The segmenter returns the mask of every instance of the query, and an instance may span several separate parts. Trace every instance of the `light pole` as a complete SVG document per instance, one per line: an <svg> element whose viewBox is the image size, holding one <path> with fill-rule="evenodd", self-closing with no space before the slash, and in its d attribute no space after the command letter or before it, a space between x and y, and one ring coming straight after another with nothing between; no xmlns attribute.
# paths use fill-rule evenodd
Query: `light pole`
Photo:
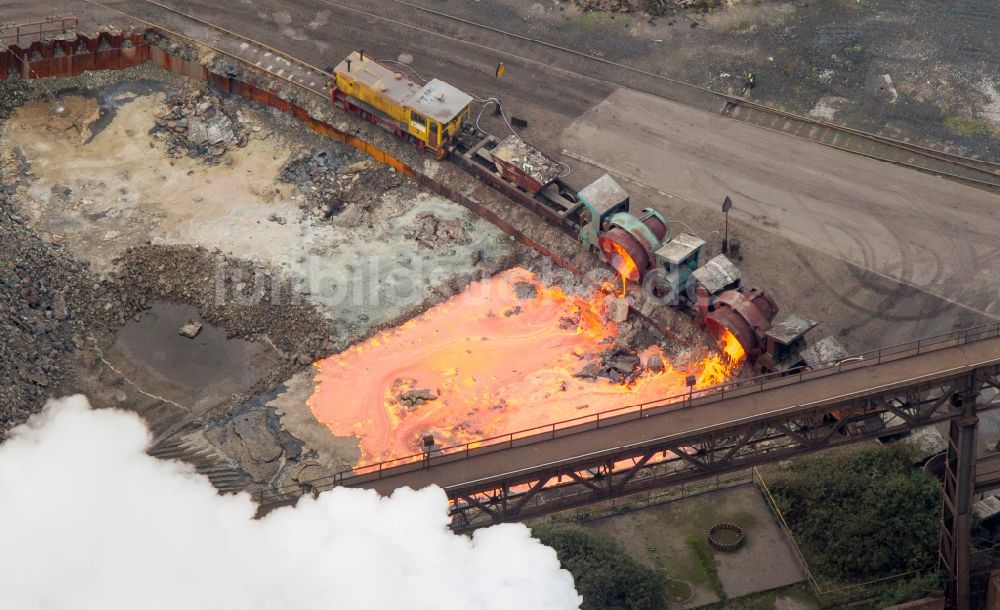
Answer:
<svg viewBox="0 0 1000 610"><path fill-rule="evenodd" d="M722 246L722 253L727 254L729 250L728 231L728 216L729 212L732 207L732 199L727 195L722 205L722 210L725 215L725 234Z"/></svg>
<svg viewBox="0 0 1000 610"><path fill-rule="evenodd" d="M422 437L422 447L424 454L424 466L429 468L431 455L435 445L435 440L432 434L427 434Z"/></svg>

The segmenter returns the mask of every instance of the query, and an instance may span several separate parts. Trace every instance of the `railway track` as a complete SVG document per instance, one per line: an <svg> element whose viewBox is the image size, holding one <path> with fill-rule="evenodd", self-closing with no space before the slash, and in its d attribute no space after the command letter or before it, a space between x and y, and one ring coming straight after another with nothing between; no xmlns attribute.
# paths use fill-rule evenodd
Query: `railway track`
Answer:
<svg viewBox="0 0 1000 610"><path fill-rule="evenodd" d="M289 54L258 41L153 0L140 0L154 12L159 12L159 17L145 16L141 17L127 11L128 2L99 2L95 0L82 0L91 5L110 10L130 19L156 29L179 39L207 47L213 51L222 54L263 72L278 80L326 100L326 83L332 75L319 68ZM182 21L194 30L181 33L177 21Z"/></svg>
<svg viewBox="0 0 1000 610"><path fill-rule="evenodd" d="M746 100L734 99L728 100L721 113L723 116L809 140L831 147L874 159L907 167L1000 194L1000 164L965 157L904 142L808 117L797 115Z"/></svg>
<svg viewBox="0 0 1000 610"><path fill-rule="evenodd" d="M333 0L320 0L323 4L367 16L372 19L490 49L501 55L528 63L573 73L578 77L633 90L701 109L717 107L721 116L819 143L833 148L906 167L993 192L1000 192L1000 163L970 158L924 147L876 134L780 110L737 96L727 94L557 45L458 17L404 0L388 0L397 7L389 18L374 0L356 0L349 5ZM511 47L519 49L518 53L502 50Z"/></svg>
<svg viewBox="0 0 1000 610"><path fill-rule="evenodd" d="M628 89L702 109L716 107L721 116L873 159L905 167L992 192L1000 193L1000 163L965 157L773 108L752 100L719 92L557 45L468 20L403 0L387 0L396 6L390 18L384 9L384 0L356 0L350 5L332 0L318 0L324 5L404 28L491 50L499 56L568 73L579 78ZM202 44L246 63L311 93L325 98L325 81L332 76L320 68L273 47L155 0L129 0L141 3L160 17L138 16L125 10L131 2L102 2L83 0L195 43ZM182 20L196 30L179 32L178 20ZM519 53L503 50L509 47L514 42Z"/></svg>

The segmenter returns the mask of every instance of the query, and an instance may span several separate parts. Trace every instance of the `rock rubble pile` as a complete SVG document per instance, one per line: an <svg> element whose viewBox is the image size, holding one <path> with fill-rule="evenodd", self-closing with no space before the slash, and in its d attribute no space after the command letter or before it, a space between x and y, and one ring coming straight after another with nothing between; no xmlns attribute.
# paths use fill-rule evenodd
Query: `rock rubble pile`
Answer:
<svg viewBox="0 0 1000 610"><path fill-rule="evenodd" d="M369 159L352 162L354 154L338 155L328 151L312 151L296 156L285 165L279 177L280 181L293 185L302 197L304 209L319 219L328 220L341 213L348 205L357 205L366 210L376 203L380 195L403 184L402 178L392 170Z"/></svg>
<svg viewBox="0 0 1000 610"><path fill-rule="evenodd" d="M632 382L647 370L660 372L664 367L662 359L657 358L657 363L651 358L649 363L644 367L636 351L630 348L622 346L615 346L600 352L598 362L590 362L574 375L579 378L594 380L598 378L604 378L616 383L626 384Z"/></svg>
<svg viewBox="0 0 1000 610"><path fill-rule="evenodd" d="M434 249L446 247L452 244L468 244L470 239L460 219L442 219L430 212L424 212L417 215L415 224L404 230L404 236L414 240L423 247Z"/></svg>
<svg viewBox="0 0 1000 610"><path fill-rule="evenodd" d="M199 88L176 93L168 96L163 105L155 110L157 121L150 134L166 140L168 155L177 158L184 156L201 159L210 164L218 163L227 150L237 146L244 147L253 131L261 128L246 124L236 112L231 118L218 97L202 92Z"/></svg>

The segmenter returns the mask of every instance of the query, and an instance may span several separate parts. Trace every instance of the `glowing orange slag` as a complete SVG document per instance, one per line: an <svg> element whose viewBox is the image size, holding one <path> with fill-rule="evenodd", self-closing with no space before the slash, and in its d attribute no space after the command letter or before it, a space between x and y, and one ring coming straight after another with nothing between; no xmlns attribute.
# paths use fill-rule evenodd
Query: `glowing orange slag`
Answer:
<svg viewBox="0 0 1000 610"><path fill-rule="evenodd" d="M605 242L616 255L611 257L611 263L619 273L622 279L622 295L624 296L626 292L626 281L634 276L638 280L638 270L637 266L625 248L616 242L609 240Z"/></svg>
<svg viewBox="0 0 1000 610"><path fill-rule="evenodd" d="M662 373L645 372L628 385L574 377L587 363L600 363L598 354L612 345L619 329L604 320L604 296L598 292L582 297L541 285L535 275L523 269L514 269L470 286L467 290L418 317L315 364L318 384L308 403L316 417L336 435L360 438L361 465L419 453L423 434L432 434L438 444L453 445L688 392L684 377L695 374L698 389L726 380L742 360L742 350L731 334L723 338L725 349L681 370L673 368L655 346L639 355L644 362L658 354L666 364ZM533 284L536 296L520 300L515 293L515 284ZM425 400L412 390L430 390L435 399Z"/></svg>

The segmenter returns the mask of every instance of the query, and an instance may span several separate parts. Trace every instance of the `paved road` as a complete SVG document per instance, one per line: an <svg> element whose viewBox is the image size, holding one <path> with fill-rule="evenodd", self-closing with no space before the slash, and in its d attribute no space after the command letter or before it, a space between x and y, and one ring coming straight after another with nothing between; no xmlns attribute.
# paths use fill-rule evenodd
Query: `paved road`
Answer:
<svg viewBox="0 0 1000 610"><path fill-rule="evenodd" d="M564 133L562 146L636 177L654 187L715 208L727 193L737 202L733 216L798 243L994 315L1000 315L1000 196L885 163L879 162L720 117L632 91L619 90L579 118Z"/></svg>
<svg viewBox="0 0 1000 610"><path fill-rule="evenodd" d="M412 67L422 74L438 76L481 97L498 94L512 112L530 120L529 138L550 152L566 149L574 166L581 157L638 177L663 191L673 193L705 209L715 209L725 193L736 198L735 218L800 245L807 246L992 317L1000 316L1000 197L715 116L717 107L704 112L581 77L543 62L510 58L503 51L523 52L514 41L466 27L447 25L366 0L350 3L333 3L316 0L217 3L206 0L162 0L168 4L284 50L319 66L331 65L356 47L383 59L397 59L403 52L412 56ZM51 7L14 0L5 7L5 20L14 20L51 11ZM65 0L65 10L92 17L91 26L117 19L78 0ZM139 0L109 3L135 14L161 14ZM507 64L507 77L497 82L492 73L499 59ZM348 4L361 9L383 7L378 18L344 7ZM438 29L463 40L435 35Z"/></svg>

